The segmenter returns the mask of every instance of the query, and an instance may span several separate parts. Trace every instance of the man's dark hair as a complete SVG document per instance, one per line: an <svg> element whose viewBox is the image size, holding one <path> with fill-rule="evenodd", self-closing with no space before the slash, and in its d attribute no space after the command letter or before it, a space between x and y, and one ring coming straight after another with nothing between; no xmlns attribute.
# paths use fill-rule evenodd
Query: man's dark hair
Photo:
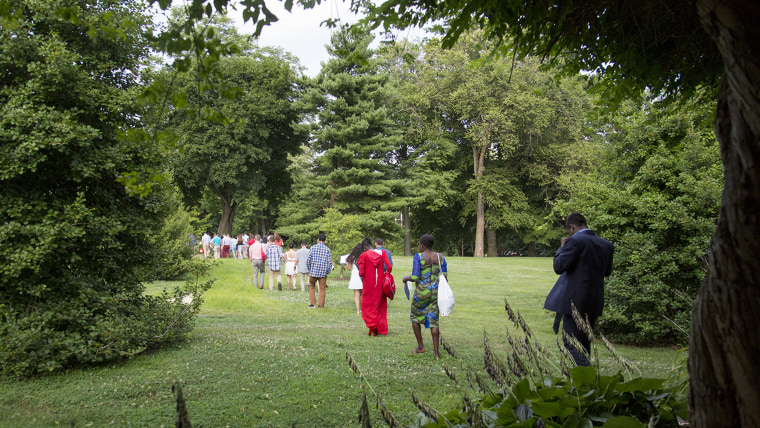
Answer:
<svg viewBox="0 0 760 428"><path fill-rule="evenodd" d="M326 242L326 235L324 233L320 233L318 236L318 241Z"/></svg>
<svg viewBox="0 0 760 428"><path fill-rule="evenodd" d="M301 243L302 246L306 246L308 244L306 240L302 240Z"/></svg>
<svg viewBox="0 0 760 428"><path fill-rule="evenodd" d="M426 235L422 235L420 239L420 243L426 248L432 250L435 240L434 236L430 234L424 234Z"/></svg>
<svg viewBox="0 0 760 428"><path fill-rule="evenodd" d="M587 226L586 220L584 216L578 213L569 213L566 219L566 227L573 225L582 228L588 227Z"/></svg>
<svg viewBox="0 0 760 428"><path fill-rule="evenodd" d="M383 239L378 237L378 238L375 239L375 244L379 246L383 246Z"/></svg>

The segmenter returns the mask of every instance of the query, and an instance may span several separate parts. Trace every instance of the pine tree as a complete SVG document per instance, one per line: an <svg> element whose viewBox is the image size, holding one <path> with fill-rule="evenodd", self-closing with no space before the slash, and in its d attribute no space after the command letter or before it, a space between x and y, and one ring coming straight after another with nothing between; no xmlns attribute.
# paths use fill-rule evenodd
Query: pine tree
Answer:
<svg viewBox="0 0 760 428"><path fill-rule="evenodd" d="M373 37L345 27L333 35L328 51L332 56L315 80L307 97L318 120L314 127L312 174L302 184L294 201L285 210L281 225L288 226L282 232L297 235L311 232L326 208L332 208L341 213L358 215L361 232L374 236L400 235L400 228L395 222L405 202L400 195L406 183L394 177L392 170L394 148L401 143L400 131L392 119L387 104L390 92L387 87L388 75L380 72L375 62L374 53L369 47Z"/></svg>

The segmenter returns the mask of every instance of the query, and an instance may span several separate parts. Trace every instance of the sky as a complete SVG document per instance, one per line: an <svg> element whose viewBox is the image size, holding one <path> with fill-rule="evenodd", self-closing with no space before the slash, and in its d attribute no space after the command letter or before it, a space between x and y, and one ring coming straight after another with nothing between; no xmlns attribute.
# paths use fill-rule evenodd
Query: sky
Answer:
<svg viewBox="0 0 760 428"><path fill-rule="evenodd" d="M299 5L294 5L290 14L283 8L283 2L276 0L268 0L267 7L280 19L271 25L264 28L259 39L259 46L278 46L298 57L308 76L314 77L320 72L322 62L326 62L329 58L325 45L329 45L331 34L336 30L320 24L327 19L339 19L343 22L354 23L360 19L349 11L350 1L334 0L325 0L313 9L303 10ZM245 34L252 34L256 27L251 22L243 23L242 14L239 10L230 12L230 16L234 19L239 32ZM396 34L396 38L406 38L411 40L421 37L425 33L418 29L410 29ZM379 36L374 43L380 41Z"/></svg>

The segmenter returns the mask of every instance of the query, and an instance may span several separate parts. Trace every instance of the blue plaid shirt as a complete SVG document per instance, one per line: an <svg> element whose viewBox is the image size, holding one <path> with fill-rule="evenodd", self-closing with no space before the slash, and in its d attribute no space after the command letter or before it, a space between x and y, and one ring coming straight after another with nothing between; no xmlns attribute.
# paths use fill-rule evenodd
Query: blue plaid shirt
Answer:
<svg viewBox="0 0 760 428"><path fill-rule="evenodd" d="M310 276L317 278L322 278L327 276L333 269L333 265L331 251L325 244L320 242L311 247L307 260L307 266L309 270Z"/></svg>

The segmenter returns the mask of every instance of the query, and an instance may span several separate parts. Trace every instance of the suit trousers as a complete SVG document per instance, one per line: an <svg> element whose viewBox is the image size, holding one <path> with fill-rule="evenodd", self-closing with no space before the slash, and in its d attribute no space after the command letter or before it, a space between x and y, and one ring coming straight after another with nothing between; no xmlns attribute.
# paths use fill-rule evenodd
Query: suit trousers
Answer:
<svg viewBox="0 0 760 428"><path fill-rule="evenodd" d="M580 328L570 314L564 314L562 321L564 331L568 336L573 337L581 344L585 351L585 354L590 355L590 339ZM590 366L590 361L583 353L576 349L572 344L565 340L564 342L565 346L570 352L577 366ZM598 317L596 316L588 316L588 320L592 329L595 327Z"/></svg>

